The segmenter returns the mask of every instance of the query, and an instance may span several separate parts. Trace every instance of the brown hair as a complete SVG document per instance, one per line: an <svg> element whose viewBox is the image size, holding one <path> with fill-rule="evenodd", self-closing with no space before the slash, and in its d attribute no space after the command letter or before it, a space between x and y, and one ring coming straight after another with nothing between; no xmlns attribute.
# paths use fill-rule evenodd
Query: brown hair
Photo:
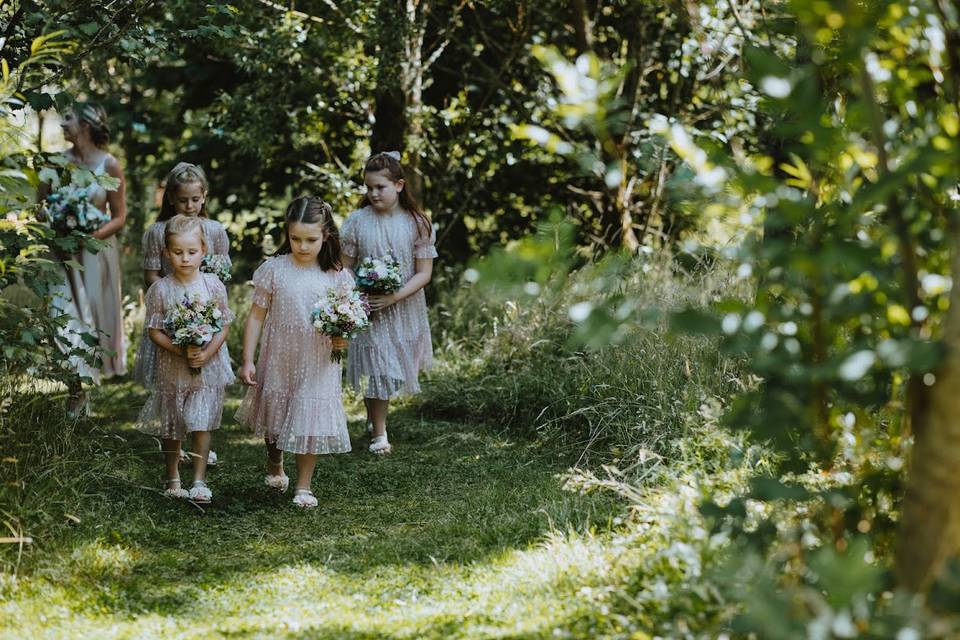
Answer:
<svg viewBox="0 0 960 640"><path fill-rule="evenodd" d="M340 259L341 251L338 229L333 218L332 206L319 198L310 196L302 196L293 200L287 207L284 217L283 242L275 255L281 255L291 253L291 248L289 238L289 229L291 224L296 223L312 224L321 223L325 237L320 251L317 258L320 266L324 271L331 270L341 270L342 264Z"/></svg>
<svg viewBox="0 0 960 640"><path fill-rule="evenodd" d="M180 162L170 171L164 181L164 189L158 221L164 221L173 217L176 213L173 201L177 194L180 186L190 183L196 182L200 183L205 195L209 190L209 183L204 171L200 166L186 162ZM198 215L202 217L208 217L206 206L205 200Z"/></svg>
<svg viewBox="0 0 960 640"><path fill-rule="evenodd" d="M164 230L164 243L165 247L169 245L171 238L178 235L186 235L196 231L200 233L201 245L206 253L206 239L203 230L202 224L198 218L193 216L179 215L174 215L166 224Z"/></svg>
<svg viewBox="0 0 960 640"><path fill-rule="evenodd" d="M386 171L390 180L394 182L406 181L405 172L399 158L399 152L380 152L370 157L365 164L364 173ZM425 235L429 237L432 227L431 220L416 201L406 184L404 189L399 194L399 203L406 211L410 213L417 225L418 236ZM371 203L366 195L361 206L366 206Z"/></svg>
<svg viewBox="0 0 960 640"><path fill-rule="evenodd" d="M91 140L95 146L102 149L106 147L110 140L110 129L106 111L99 103L93 102L78 101L73 104L72 110L80 123L86 123L89 128Z"/></svg>

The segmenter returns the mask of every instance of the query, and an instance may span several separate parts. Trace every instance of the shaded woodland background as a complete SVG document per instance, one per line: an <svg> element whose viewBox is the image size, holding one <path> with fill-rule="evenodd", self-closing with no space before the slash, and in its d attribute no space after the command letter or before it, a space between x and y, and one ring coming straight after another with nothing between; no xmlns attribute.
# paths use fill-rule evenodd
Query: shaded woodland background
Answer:
<svg viewBox="0 0 960 640"><path fill-rule="evenodd" d="M14 415L25 377L63 379L50 347L54 330L42 301L51 276L40 248L58 241L34 221L33 187L56 156L37 146L33 112L48 117L77 97L99 99L112 116L115 150L126 166L130 217L125 233L132 334L137 320L137 249L142 228L153 219L158 182L178 159L203 164L212 178L210 209L231 234L240 282L276 244L282 205L304 191L323 196L344 216L359 200L361 163L373 151L399 149L416 176L410 181L437 225L440 257L430 295L438 365L413 409L428 419L491 425L575 456L565 483L573 490L617 496L625 515L604 528L596 544L626 554L579 619L592 634L613 637L951 637L958 629L960 518L960 394L960 297L956 218L960 172L960 6L950 0L646 2L486 2L415 0L209 3L96 0L89 2L11 2L0 8L4 62L0 238L5 247L0 282L33 290L34 308L3 300L4 437L11 447L24 436L18 424L48 425L49 414ZM63 532L44 518L41 472L7 493L3 518L13 535ZM32 453L40 470L50 457Z"/></svg>

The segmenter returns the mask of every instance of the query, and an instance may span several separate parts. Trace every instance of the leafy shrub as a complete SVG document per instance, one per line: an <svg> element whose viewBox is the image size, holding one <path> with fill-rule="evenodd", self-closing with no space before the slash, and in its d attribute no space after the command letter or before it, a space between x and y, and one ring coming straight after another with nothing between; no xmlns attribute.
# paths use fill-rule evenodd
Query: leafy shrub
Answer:
<svg viewBox="0 0 960 640"><path fill-rule="evenodd" d="M602 267L587 267L538 295L506 301L482 287L462 285L440 294L432 308L434 333L443 356L428 380L422 402L426 410L447 417L495 424L527 434L539 433L560 439L569 446L631 459L644 449L662 452L687 428L688 419L705 399L726 395L742 386L735 361L719 358L715 344L710 339L669 337L660 323L635 327L615 344L595 349L581 349L570 314L571 307L593 295L596 278L603 276ZM640 262L621 268L624 296L632 296L638 303L663 308L709 297L728 280L718 271L699 274L686 273L674 263L662 262L655 266Z"/></svg>

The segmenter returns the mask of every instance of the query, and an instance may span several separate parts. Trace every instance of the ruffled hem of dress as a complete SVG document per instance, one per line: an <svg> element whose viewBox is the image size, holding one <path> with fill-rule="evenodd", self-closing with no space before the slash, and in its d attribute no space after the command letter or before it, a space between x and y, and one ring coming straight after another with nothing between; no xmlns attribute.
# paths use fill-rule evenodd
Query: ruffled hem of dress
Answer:
<svg viewBox="0 0 960 640"><path fill-rule="evenodd" d="M269 308L270 302L272 298L272 295L270 291L260 286L255 286L251 299L251 303L266 309Z"/></svg>
<svg viewBox="0 0 960 640"><path fill-rule="evenodd" d="M331 398L306 397L255 387L249 390L235 416L239 423L252 429L256 435L264 437L274 443L281 450L297 454L321 454L350 452L351 447L346 418L341 397Z"/></svg>
<svg viewBox="0 0 960 640"><path fill-rule="evenodd" d="M415 259L434 259L438 257L438 253L435 246L431 246L422 248L415 249L414 254Z"/></svg>
<svg viewBox="0 0 960 640"><path fill-rule="evenodd" d="M419 373L431 369L433 362L432 346L429 342L415 341L403 348L393 345L385 349L370 345L351 345L349 350L346 371L347 380L354 390L364 393L364 397L387 400L402 394L416 394L420 392Z"/></svg>
<svg viewBox="0 0 960 640"><path fill-rule="evenodd" d="M140 413L136 427L140 431L163 438L183 440L187 433L198 431L213 431L219 429L221 423L225 392L224 387L204 386L189 390L178 390L174 392L157 390L152 393Z"/></svg>

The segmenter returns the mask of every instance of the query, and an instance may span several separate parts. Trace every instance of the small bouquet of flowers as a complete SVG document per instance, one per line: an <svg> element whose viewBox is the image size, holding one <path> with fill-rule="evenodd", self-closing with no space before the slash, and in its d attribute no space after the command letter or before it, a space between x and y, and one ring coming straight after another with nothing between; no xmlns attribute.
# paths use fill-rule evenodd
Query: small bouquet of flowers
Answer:
<svg viewBox="0 0 960 640"><path fill-rule="evenodd" d="M201 347L209 343L215 335L223 330L223 315L214 300L203 302L196 294L192 298L185 295L183 301L179 303L168 311L164 320L164 328L174 344L185 348L191 345ZM190 371L194 376L200 373L200 368L190 367Z"/></svg>
<svg viewBox="0 0 960 640"><path fill-rule="evenodd" d="M200 268L201 272L214 274L224 283L228 283L231 279L231 262L228 256L213 254L208 254L203 259Z"/></svg>
<svg viewBox="0 0 960 640"><path fill-rule="evenodd" d="M374 295L387 295L397 291L403 286L403 278L399 262L393 255L387 254L380 258L366 257L356 266L355 270L357 286L361 292Z"/></svg>
<svg viewBox="0 0 960 640"><path fill-rule="evenodd" d="M46 198L45 215L51 227L58 235L66 236L75 231L90 234L110 220L109 215L97 208L90 202L87 188L72 184L68 184L57 189Z"/></svg>
<svg viewBox="0 0 960 640"><path fill-rule="evenodd" d="M370 308L365 299L358 290L348 286L328 289L325 296L321 297L315 305L311 314L313 326L322 334L332 337L354 338L369 326L369 316ZM331 362L341 362L345 351L341 350L333 350L331 354Z"/></svg>

